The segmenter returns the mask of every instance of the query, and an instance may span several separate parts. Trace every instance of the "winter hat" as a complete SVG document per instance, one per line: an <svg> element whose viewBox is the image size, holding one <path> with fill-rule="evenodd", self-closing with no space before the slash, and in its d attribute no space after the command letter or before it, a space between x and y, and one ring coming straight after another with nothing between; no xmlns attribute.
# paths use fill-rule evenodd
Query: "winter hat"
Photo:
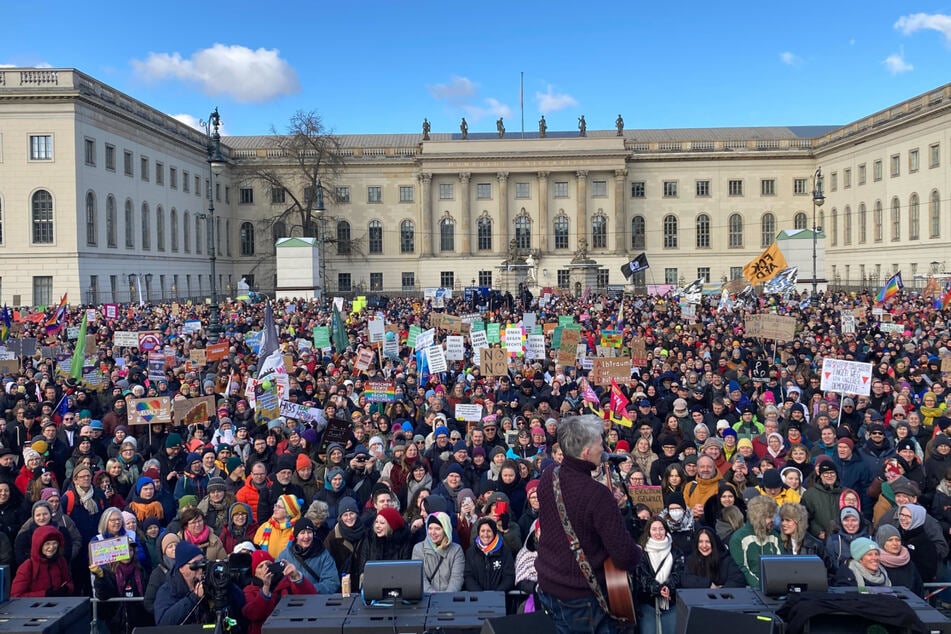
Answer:
<svg viewBox="0 0 951 634"><path fill-rule="evenodd" d="M38 439L32 443L31 448L41 455L45 454L48 450L48 443L42 439Z"/></svg>
<svg viewBox="0 0 951 634"><path fill-rule="evenodd" d="M340 500L337 507L338 518L338 522L346 512L353 512L359 514L357 503L352 497L345 497Z"/></svg>
<svg viewBox="0 0 951 634"><path fill-rule="evenodd" d="M464 440L460 439L461 440L456 441L452 448L453 453L461 451L468 451L468 448Z"/></svg>
<svg viewBox="0 0 951 634"><path fill-rule="evenodd" d="M663 496L664 507L668 507L673 504L675 504L685 509L686 505L685 499L683 495L680 491L673 491Z"/></svg>
<svg viewBox="0 0 951 634"><path fill-rule="evenodd" d="M279 496L279 499L283 504L291 520L297 520L301 514L301 508L299 500L296 496L286 494Z"/></svg>
<svg viewBox="0 0 951 634"><path fill-rule="evenodd" d="M839 438L836 444L839 445L845 444L852 450L854 450L854 441L850 438Z"/></svg>
<svg viewBox="0 0 951 634"><path fill-rule="evenodd" d="M165 448L170 448L180 446L182 443L182 438L180 434L176 433L171 433L166 439L165 444Z"/></svg>
<svg viewBox="0 0 951 634"><path fill-rule="evenodd" d="M901 493L907 495L916 497L920 495L920 491L916 483L903 476L895 479L890 485L894 493Z"/></svg>
<svg viewBox="0 0 951 634"><path fill-rule="evenodd" d="M386 507L379 510L377 514L384 518L392 531L397 531L405 525L405 522L400 514L395 508Z"/></svg>
<svg viewBox="0 0 951 634"><path fill-rule="evenodd" d="M896 451L908 450L915 451L916 447L915 443L909 438L904 438L896 444Z"/></svg>
<svg viewBox="0 0 951 634"><path fill-rule="evenodd" d="M190 468L193 464L197 462L201 463L201 455L197 452L191 452L187 454L185 462L186 468Z"/></svg>
<svg viewBox="0 0 951 634"><path fill-rule="evenodd" d="M207 490L209 493L215 490L220 490L225 491L226 487L225 480L222 478L217 476L209 479L207 487Z"/></svg>
<svg viewBox="0 0 951 634"><path fill-rule="evenodd" d="M840 522L847 517L853 517L861 522L861 516L858 510L854 507L850 506L845 506L840 511Z"/></svg>
<svg viewBox="0 0 951 634"><path fill-rule="evenodd" d="M317 440L317 432L313 429L305 429L301 434L301 438L307 441L308 446L312 446L316 444Z"/></svg>
<svg viewBox="0 0 951 634"><path fill-rule="evenodd" d="M251 568L252 574L262 562L274 562L273 558L267 550L258 549L251 553Z"/></svg>
<svg viewBox="0 0 951 634"><path fill-rule="evenodd" d="M469 498L475 501L476 497L474 491L470 488L462 488L456 495L456 500L459 505L463 499Z"/></svg>
<svg viewBox="0 0 951 634"><path fill-rule="evenodd" d="M767 489L773 489L782 488L783 484L781 475L778 469L772 468L774 469L768 469L763 473L762 482L763 487Z"/></svg>
<svg viewBox="0 0 951 634"><path fill-rule="evenodd" d="M28 447L23 450L23 456L24 464L32 459L41 459L41 456L39 452L31 447Z"/></svg>
<svg viewBox="0 0 951 634"><path fill-rule="evenodd" d="M449 436L449 431L447 427L443 425L440 425L435 428L433 432L433 439L437 438L442 435Z"/></svg>
<svg viewBox="0 0 951 634"><path fill-rule="evenodd" d="M897 527L886 523L882 523L875 534L875 539L876 543L884 545L886 541L892 537L900 537L900 533Z"/></svg>
<svg viewBox="0 0 951 634"><path fill-rule="evenodd" d="M733 437L735 440L738 436L736 431L730 427L726 427L722 432L721 437L724 439L729 436Z"/></svg>
<svg viewBox="0 0 951 634"><path fill-rule="evenodd" d="M295 471L296 465L296 458L291 454L283 454L278 458L275 470L275 473L285 470Z"/></svg>
<svg viewBox="0 0 951 634"><path fill-rule="evenodd" d="M145 476L141 476L137 481L135 487L135 491L136 495L140 495L143 487L147 485L154 485L154 480L151 478Z"/></svg>
<svg viewBox="0 0 951 634"><path fill-rule="evenodd" d="M246 504L239 502L235 502L230 506L229 511L229 518L233 519L235 515L242 512L246 514L250 517L251 516L250 509Z"/></svg>
<svg viewBox="0 0 951 634"><path fill-rule="evenodd" d="M525 486L526 497L530 496L532 492L537 490L540 482L538 479L533 479L528 482Z"/></svg>
<svg viewBox="0 0 951 634"><path fill-rule="evenodd" d="M853 540L850 545L850 553L853 559L857 561L861 559L867 553L872 550L880 550L879 545L871 539L866 537L860 537Z"/></svg>
<svg viewBox="0 0 951 634"><path fill-rule="evenodd" d="M834 463L830 460L824 460L819 462L817 467L819 475L829 472L837 473L837 469Z"/></svg>
<svg viewBox="0 0 951 634"><path fill-rule="evenodd" d="M229 474L239 467L243 465L242 457L236 456L232 456L225 461L226 469Z"/></svg>
<svg viewBox="0 0 951 634"><path fill-rule="evenodd" d="M447 466L445 472L445 477L453 473L463 476L463 469L458 463L454 463Z"/></svg>
<svg viewBox="0 0 951 634"><path fill-rule="evenodd" d="M472 458L480 457L486 458L486 452L484 446L473 446L471 453Z"/></svg>
<svg viewBox="0 0 951 634"><path fill-rule="evenodd" d="M295 470L302 470L313 466L312 462L308 456L302 453L297 456L295 464Z"/></svg>
<svg viewBox="0 0 951 634"><path fill-rule="evenodd" d="M310 519L306 517L301 517L295 524L293 528L293 534L296 542L296 540L300 532L304 530L309 530L316 535L316 530L313 523Z"/></svg>
<svg viewBox="0 0 951 634"><path fill-rule="evenodd" d="M176 544L175 550L174 567L177 569L187 564L194 558L202 555L202 551L196 546L186 541L181 541Z"/></svg>
<svg viewBox="0 0 951 634"><path fill-rule="evenodd" d="M56 489L52 487L46 487L41 490L41 501L48 501L50 498L55 497L60 498L60 492Z"/></svg>
<svg viewBox="0 0 951 634"><path fill-rule="evenodd" d="M630 444L625 440L619 440L615 448L616 452L621 452L630 453Z"/></svg>
<svg viewBox="0 0 951 634"><path fill-rule="evenodd" d="M747 447L751 448L753 447L751 439L745 437L738 440L737 444L737 448L740 449Z"/></svg>
<svg viewBox="0 0 951 634"><path fill-rule="evenodd" d="M183 495L179 500L178 505L179 511L189 506L196 507L198 503L198 498L194 495Z"/></svg>
<svg viewBox="0 0 951 634"><path fill-rule="evenodd" d="M154 481L161 478L161 474L158 468L154 467L150 467L152 468L147 469L143 472L143 476L149 478Z"/></svg>

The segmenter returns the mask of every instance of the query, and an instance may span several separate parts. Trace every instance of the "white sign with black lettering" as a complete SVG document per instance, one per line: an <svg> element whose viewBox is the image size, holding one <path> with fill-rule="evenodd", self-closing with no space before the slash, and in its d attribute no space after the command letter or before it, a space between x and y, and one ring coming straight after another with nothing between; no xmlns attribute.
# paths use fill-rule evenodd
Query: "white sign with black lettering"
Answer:
<svg viewBox="0 0 951 634"><path fill-rule="evenodd" d="M441 373L446 371L448 367L447 364L446 356L441 345L432 345L426 348L426 352L428 360L430 373Z"/></svg>
<svg viewBox="0 0 951 634"><path fill-rule="evenodd" d="M526 349L526 358L539 360L541 359L545 359L545 342L544 335L528 335Z"/></svg>
<svg viewBox="0 0 951 634"><path fill-rule="evenodd" d="M463 335L448 335L445 340L446 348L445 355L447 360L463 360L465 351L464 340Z"/></svg>
<svg viewBox="0 0 951 634"><path fill-rule="evenodd" d="M822 365L820 390L848 394L855 394L868 396L870 392L872 369L872 363L856 362L829 358L825 358Z"/></svg>

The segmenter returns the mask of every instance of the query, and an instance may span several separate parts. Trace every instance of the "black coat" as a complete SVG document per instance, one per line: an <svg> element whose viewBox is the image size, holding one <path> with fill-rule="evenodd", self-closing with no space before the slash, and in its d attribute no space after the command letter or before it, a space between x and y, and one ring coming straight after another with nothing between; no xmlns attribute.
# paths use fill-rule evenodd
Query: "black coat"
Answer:
<svg viewBox="0 0 951 634"><path fill-rule="evenodd" d="M515 565L513 556L509 548L503 546L492 553L486 554L473 542L465 556L465 568L464 589L471 592L492 591L507 592L515 588Z"/></svg>

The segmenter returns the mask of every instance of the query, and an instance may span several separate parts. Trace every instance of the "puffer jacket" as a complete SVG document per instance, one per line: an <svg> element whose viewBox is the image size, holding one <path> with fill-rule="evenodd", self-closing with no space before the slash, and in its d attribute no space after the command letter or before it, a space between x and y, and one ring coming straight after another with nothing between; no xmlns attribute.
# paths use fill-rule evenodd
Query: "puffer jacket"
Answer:
<svg viewBox="0 0 951 634"><path fill-rule="evenodd" d="M442 592L458 592L463 588L465 569L465 557L460 545L452 542L442 551L437 550L428 538L414 546L411 559L423 561L423 593Z"/></svg>

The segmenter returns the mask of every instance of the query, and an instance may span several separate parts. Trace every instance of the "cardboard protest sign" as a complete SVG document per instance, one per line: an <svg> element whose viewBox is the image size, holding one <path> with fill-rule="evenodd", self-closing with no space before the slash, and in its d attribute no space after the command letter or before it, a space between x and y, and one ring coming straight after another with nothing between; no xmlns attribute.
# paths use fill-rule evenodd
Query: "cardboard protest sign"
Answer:
<svg viewBox="0 0 951 634"><path fill-rule="evenodd" d="M795 338L796 321L794 317L771 314L756 314L747 316L744 324L746 336L752 338L762 338L785 341L790 341Z"/></svg>
<svg viewBox="0 0 951 634"><path fill-rule="evenodd" d="M866 396L870 395L872 367L871 363L858 362L835 359L827 357L823 361L820 378L820 389L824 391L831 391L841 393L862 395Z"/></svg>
<svg viewBox="0 0 951 634"><path fill-rule="evenodd" d="M648 363L648 359L646 345L646 340L642 337L635 337L631 342L631 348L632 366L642 368L647 367Z"/></svg>
<svg viewBox="0 0 951 634"><path fill-rule="evenodd" d="M507 374L508 368L508 356L505 350L500 348L486 348L481 350L481 371L484 376L502 376Z"/></svg>
<svg viewBox="0 0 951 634"><path fill-rule="evenodd" d="M629 486L629 490L634 504L643 504L649 508L653 514L657 514L664 510L663 494L660 486Z"/></svg>
<svg viewBox="0 0 951 634"><path fill-rule="evenodd" d="M592 361L592 370L588 380L597 385L610 385L613 378L620 383L629 381L631 374L631 360L627 358L594 358Z"/></svg>
<svg viewBox="0 0 951 634"><path fill-rule="evenodd" d="M211 396L200 397L177 400L173 401L174 420L179 424L188 425L206 422L215 414L215 398Z"/></svg>
<svg viewBox="0 0 951 634"><path fill-rule="evenodd" d="M462 319L459 317L454 315L444 314L441 325L440 327L450 332L462 335L464 326Z"/></svg>
<svg viewBox="0 0 951 634"><path fill-rule="evenodd" d="M171 399L168 397L150 397L141 399L132 399L129 403L129 412L128 423L134 425L139 425L165 423L172 423L172 410Z"/></svg>
<svg viewBox="0 0 951 634"><path fill-rule="evenodd" d="M227 359L229 350L228 341L222 341L217 343L208 345L205 350L206 356L206 362L210 363L216 361Z"/></svg>

